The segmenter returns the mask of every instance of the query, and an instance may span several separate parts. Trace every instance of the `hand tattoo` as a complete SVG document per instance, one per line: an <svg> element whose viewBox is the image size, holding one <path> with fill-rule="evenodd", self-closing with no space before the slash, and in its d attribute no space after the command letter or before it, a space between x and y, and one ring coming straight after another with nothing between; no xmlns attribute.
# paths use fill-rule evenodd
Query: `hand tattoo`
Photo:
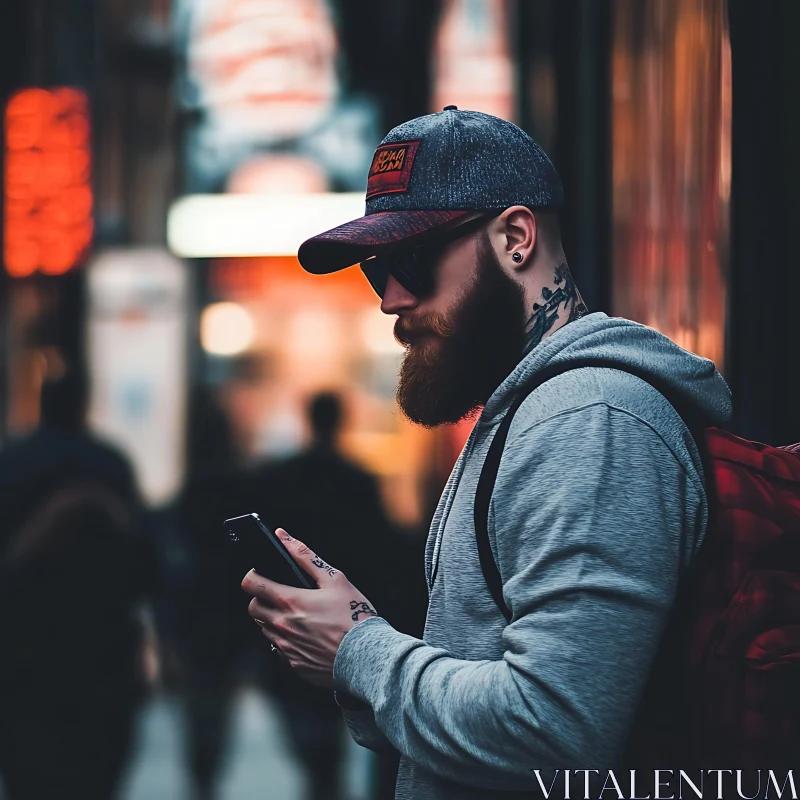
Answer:
<svg viewBox="0 0 800 800"><path fill-rule="evenodd" d="M322 560L319 556L315 556L312 560L313 564L321 569L325 570L330 576L334 576L338 571L332 567Z"/></svg>
<svg viewBox="0 0 800 800"><path fill-rule="evenodd" d="M569 310L568 323L579 319L587 314L588 310L579 294L566 262L562 262L556 269L554 281L557 288L554 290L546 286L542 288L542 297L545 301L544 305L534 304L533 313L526 324L528 339L523 355L527 355L532 349L538 345L559 319L559 306L564 305L563 312Z"/></svg>
<svg viewBox="0 0 800 800"><path fill-rule="evenodd" d="M351 600L350 603L350 609L355 611L351 616L354 621L358 621L358 615L362 613L368 615L377 616L377 612L370 607L368 603Z"/></svg>

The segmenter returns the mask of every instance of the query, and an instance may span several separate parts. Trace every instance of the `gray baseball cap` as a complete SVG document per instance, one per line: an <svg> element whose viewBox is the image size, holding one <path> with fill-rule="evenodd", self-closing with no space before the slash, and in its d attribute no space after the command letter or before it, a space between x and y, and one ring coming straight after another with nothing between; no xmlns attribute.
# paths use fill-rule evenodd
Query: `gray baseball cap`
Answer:
<svg viewBox="0 0 800 800"><path fill-rule="evenodd" d="M392 129L376 149L368 175L365 215L307 240L300 247L297 258L308 272L319 274L334 272L360 262L389 248L421 243L438 229L477 211L499 209L516 205L559 208L563 201L563 188L555 168L545 153L527 133L509 121L483 113L447 106L443 111L413 119Z"/></svg>

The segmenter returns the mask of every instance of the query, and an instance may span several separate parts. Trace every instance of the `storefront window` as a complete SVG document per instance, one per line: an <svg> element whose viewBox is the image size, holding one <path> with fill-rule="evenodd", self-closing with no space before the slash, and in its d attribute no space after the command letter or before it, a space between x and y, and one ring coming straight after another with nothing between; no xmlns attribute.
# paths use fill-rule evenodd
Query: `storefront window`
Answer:
<svg viewBox="0 0 800 800"><path fill-rule="evenodd" d="M723 364L730 183L730 125L731 91L730 51L725 4L716 0L615 0L612 57L613 313L642 322L663 332L685 348Z"/></svg>

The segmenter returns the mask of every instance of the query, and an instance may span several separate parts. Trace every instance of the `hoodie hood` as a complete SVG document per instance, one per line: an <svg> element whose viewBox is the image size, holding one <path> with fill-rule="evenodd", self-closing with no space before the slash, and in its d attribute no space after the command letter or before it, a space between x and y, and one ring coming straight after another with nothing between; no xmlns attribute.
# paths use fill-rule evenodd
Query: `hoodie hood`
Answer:
<svg viewBox="0 0 800 800"><path fill-rule="evenodd" d="M691 415L694 420L706 426L725 427L730 424L732 413L731 392L712 361L688 352L654 329L626 319L610 317L600 311L564 326L544 340L522 359L514 370L490 397L481 416L482 421L493 422L509 408L517 394L544 368L595 360L633 372L656 386L674 406Z"/></svg>

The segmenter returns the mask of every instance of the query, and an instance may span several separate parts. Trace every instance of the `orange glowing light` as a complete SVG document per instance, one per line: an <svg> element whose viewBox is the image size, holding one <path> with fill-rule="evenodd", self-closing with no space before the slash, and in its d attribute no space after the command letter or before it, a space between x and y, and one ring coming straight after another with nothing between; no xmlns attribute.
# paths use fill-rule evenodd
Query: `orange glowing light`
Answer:
<svg viewBox="0 0 800 800"><path fill-rule="evenodd" d="M7 104L5 116L4 261L8 274L15 277L25 277L37 271L51 275L63 274L80 263L90 247L93 231L92 207L90 126L87 95L81 91L69 88L44 89L30 88L16 93Z"/></svg>

